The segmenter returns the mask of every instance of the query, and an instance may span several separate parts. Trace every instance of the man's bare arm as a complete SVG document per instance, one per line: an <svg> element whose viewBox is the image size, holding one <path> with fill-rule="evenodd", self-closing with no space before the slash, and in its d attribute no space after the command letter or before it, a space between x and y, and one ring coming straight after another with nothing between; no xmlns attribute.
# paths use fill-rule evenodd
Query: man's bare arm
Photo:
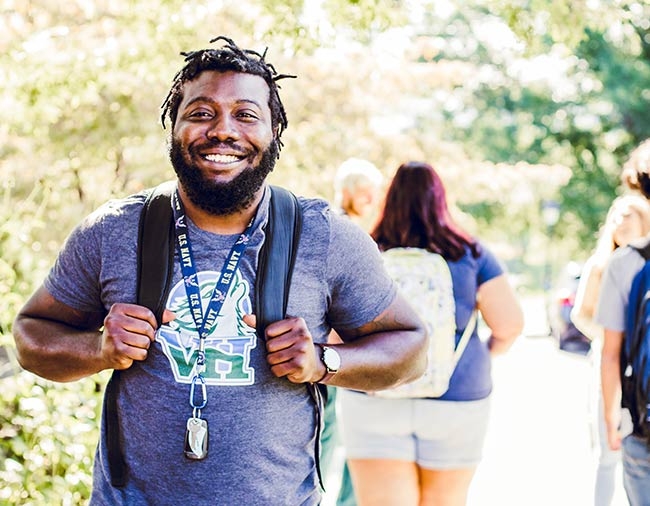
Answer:
<svg viewBox="0 0 650 506"><path fill-rule="evenodd" d="M379 317L357 329L348 330L336 329L346 343L332 345L341 356L341 366L338 372L327 379L327 384L367 391L389 388L418 378L425 370L428 341L423 324L415 312L400 295L393 302ZM295 383L320 381L326 374L325 366L320 359L320 347L314 344L303 318L288 318L269 325L266 330L267 359L274 374ZM247 322L254 326L254 319L246 318Z"/></svg>
<svg viewBox="0 0 650 506"><path fill-rule="evenodd" d="M42 286L30 298L16 317L12 328L17 348L18 359L22 367L44 378L56 381L73 381L107 369L126 369L136 360L145 360L150 343L154 340L154 330L157 326L154 315L147 308L131 304L115 304L105 318L103 314L78 311L57 300Z"/></svg>
<svg viewBox="0 0 650 506"><path fill-rule="evenodd" d="M329 380L327 384L367 391L390 388L416 379L424 373L427 361L428 337L423 323L414 310L399 294L390 306L376 319L353 331L338 330L342 338L348 343L335 347L340 354L342 365L340 371Z"/></svg>

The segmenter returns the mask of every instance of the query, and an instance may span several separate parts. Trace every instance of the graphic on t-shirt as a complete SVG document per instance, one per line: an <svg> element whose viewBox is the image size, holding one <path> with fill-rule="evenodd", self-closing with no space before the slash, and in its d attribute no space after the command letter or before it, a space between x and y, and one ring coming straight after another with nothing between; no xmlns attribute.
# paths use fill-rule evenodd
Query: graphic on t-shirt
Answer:
<svg viewBox="0 0 650 506"><path fill-rule="evenodd" d="M257 341L255 330L248 326L241 317L251 313L250 286L237 269L216 322L210 333L205 339L205 354L206 370L202 374L207 385L253 385L255 380L254 370L250 365L251 350L256 347ZM165 307L176 314L176 319L160 327L156 337L169 361L176 381L180 383L190 383L196 372L195 367L199 344L198 332L192 316L183 280L181 280L172 288ZM198 273L197 280L200 289L202 306L205 311L221 273L214 271L203 271Z"/></svg>

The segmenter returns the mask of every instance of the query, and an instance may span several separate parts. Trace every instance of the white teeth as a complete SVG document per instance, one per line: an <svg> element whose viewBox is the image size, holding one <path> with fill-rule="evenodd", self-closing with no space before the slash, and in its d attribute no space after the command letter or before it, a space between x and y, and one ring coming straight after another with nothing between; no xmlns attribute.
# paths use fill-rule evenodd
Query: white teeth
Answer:
<svg viewBox="0 0 650 506"><path fill-rule="evenodd" d="M210 161L217 163L231 163L239 161L239 157L232 155L208 154L210 155L205 155L205 158Z"/></svg>

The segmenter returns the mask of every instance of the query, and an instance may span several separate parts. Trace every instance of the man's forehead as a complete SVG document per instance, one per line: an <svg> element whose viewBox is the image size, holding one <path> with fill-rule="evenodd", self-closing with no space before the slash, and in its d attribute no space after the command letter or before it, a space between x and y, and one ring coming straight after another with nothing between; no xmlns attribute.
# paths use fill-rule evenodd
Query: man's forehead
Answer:
<svg viewBox="0 0 650 506"><path fill-rule="evenodd" d="M206 70L184 84L183 88L184 102L194 96L200 95L211 96L217 96L224 95L244 99L253 97L259 99L263 99L265 103L268 101L270 90L266 81L260 76L243 72Z"/></svg>

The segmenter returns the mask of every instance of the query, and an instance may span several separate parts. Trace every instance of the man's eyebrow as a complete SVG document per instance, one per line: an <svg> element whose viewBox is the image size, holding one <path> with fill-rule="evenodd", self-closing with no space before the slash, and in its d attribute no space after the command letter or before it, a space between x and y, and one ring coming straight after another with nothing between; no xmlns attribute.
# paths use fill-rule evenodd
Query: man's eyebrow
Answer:
<svg viewBox="0 0 650 506"><path fill-rule="evenodd" d="M188 107L197 102L213 103L215 102L213 98L208 96L198 96L188 101L188 102L184 107ZM259 108L262 108L261 104L255 100L251 99L239 99L235 101L235 104L248 103L254 105Z"/></svg>

